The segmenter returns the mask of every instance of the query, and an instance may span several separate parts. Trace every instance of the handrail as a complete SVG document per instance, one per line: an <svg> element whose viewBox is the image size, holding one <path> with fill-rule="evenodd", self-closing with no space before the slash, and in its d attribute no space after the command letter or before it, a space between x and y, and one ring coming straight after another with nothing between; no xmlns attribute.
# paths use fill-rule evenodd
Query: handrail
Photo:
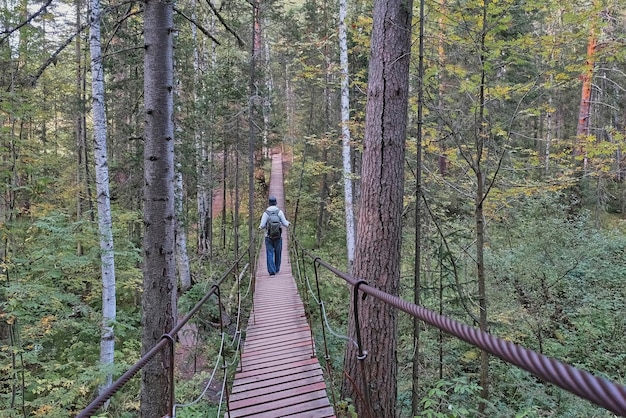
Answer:
<svg viewBox="0 0 626 418"><path fill-rule="evenodd" d="M252 240L248 247L222 276L222 277L213 284L210 289L205 295L171 331L162 335L160 340L129 369L109 387L102 393L98 396L85 408L75 418L83 418L90 417L140 370L158 353L167 346L172 350L170 358L172 363L174 362L174 344L177 334L182 328L200 309L209 299L213 295L219 291L219 287L239 265L244 257L250 253L250 250L254 244L254 240ZM168 405L170 410L174 404L174 383L172 379L172 388ZM170 363L170 369L173 373L174 365Z"/></svg>
<svg viewBox="0 0 626 418"><path fill-rule="evenodd" d="M615 383L605 378L595 376L588 372L580 370L572 366L508 341L495 337L490 334L429 310L421 306L406 301L396 296L384 292L335 268L303 248L301 252L340 278L344 280L355 289L354 298L358 297L358 290L394 307L489 353L503 360L529 372L548 382L552 383L578 396L594 403L621 416L626 416L626 386Z"/></svg>

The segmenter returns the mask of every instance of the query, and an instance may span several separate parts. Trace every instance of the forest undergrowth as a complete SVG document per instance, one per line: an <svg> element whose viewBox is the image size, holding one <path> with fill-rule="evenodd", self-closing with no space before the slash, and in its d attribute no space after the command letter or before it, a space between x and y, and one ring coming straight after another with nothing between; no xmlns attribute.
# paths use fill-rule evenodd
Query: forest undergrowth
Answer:
<svg viewBox="0 0 626 418"><path fill-rule="evenodd" d="M487 261L489 290L489 333L618 383L624 384L626 352L626 318L620 314L626 307L624 280L626 276L626 221L621 213L594 212L571 202L578 199L565 192L522 197L512 202L488 223ZM471 214L438 219L440 231L448 231L446 236L437 235L431 219L425 222L426 237L422 245L421 299L424 307L473 326L477 312L476 287L471 249ZM479 377L479 349L423 324L421 334L419 381L422 411L419 417L476 417L480 394ZM500 360L491 358L491 392L487 410L489 417L613 417L611 413ZM399 371L398 393L399 417L410 417L411 404L413 340L412 317L400 313L398 361ZM340 290L344 281L322 272L321 288L331 326L345 335L347 312L349 305L349 289ZM413 301L413 226L408 219L405 224L401 293L403 299ZM331 227L323 244L315 253L334 266L345 266L345 258L339 249L343 238L339 227ZM332 367L337 377L341 375L345 339L329 335L328 341ZM333 217L328 225L342 222ZM317 336L321 335L318 321ZM337 385L334 392L341 393Z"/></svg>

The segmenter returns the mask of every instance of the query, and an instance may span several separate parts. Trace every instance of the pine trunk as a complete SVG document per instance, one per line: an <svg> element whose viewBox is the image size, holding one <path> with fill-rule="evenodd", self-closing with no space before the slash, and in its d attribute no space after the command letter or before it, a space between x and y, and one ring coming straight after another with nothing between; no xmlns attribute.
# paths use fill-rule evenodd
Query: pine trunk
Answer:
<svg viewBox="0 0 626 418"><path fill-rule="evenodd" d="M593 73L595 62L595 52L597 45L597 39L593 30L592 30L588 40L587 49L587 58L585 62L585 70L581 77L582 81L581 96L579 111L577 130L577 135L588 135L589 131L591 102L592 83Z"/></svg>
<svg viewBox="0 0 626 418"><path fill-rule="evenodd" d="M582 81L581 94L577 130L577 136L578 144L575 150L575 155L583 157L583 172L587 170L586 142L586 138L590 133L591 100L593 75L595 63L595 54L597 46L597 37L595 32L595 28L591 28L587 46L587 58L585 62L585 70L581 77Z"/></svg>
<svg viewBox="0 0 626 418"><path fill-rule="evenodd" d="M354 275L369 282L373 286L392 295L398 295L401 253L401 217L403 202L405 141L406 137L412 1L398 0L376 0L374 7L366 118L362 173L362 190L359 211L354 269ZM359 417L396 417L397 371L397 314L395 309L372 298L360 302L360 333L367 356L362 360L357 359L360 350L348 343L345 358L343 395L354 400ZM356 335L354 311L349 317L350 335Z"/></svg>

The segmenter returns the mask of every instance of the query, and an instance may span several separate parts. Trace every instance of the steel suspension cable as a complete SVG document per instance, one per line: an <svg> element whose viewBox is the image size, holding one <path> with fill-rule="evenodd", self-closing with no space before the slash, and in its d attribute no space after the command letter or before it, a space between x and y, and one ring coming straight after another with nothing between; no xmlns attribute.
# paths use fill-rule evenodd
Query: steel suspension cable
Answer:
<svg viewBox="0 0 626 418"><path fill-rule="evenodd" d="M344 280L353 287L359 285L360 291L394 307L487 352L501 359L533 374L544 380L611 411L620 416L626 416L626 386L615 383L605 378L597 376L521 346L494 336L490 334L424 308L382 291L340 271L307 251L302 250L305 254L325 268Z"/></svg>
<svg viewBox="0 0 626 418"><path fill-rule="evenodd" d="M211 288L204 296L191 310L185 317L180 320L174 328L162 336L160 340L106 390L100 394L86 407L75 418L86 418L92 416L108 400L112 397L161 351L168 348L173 352L174 342L178 333L183 327L202 307L218 290L218 286L224 282L241 262L246 254L250 254L253 243L251 242L248 247L248 251L239 256L233 264ZM172 393L168 409L172 409L174 402ZM170 366L173 371L173 364ZM173 362L173 354L171 357Z"/></svg>

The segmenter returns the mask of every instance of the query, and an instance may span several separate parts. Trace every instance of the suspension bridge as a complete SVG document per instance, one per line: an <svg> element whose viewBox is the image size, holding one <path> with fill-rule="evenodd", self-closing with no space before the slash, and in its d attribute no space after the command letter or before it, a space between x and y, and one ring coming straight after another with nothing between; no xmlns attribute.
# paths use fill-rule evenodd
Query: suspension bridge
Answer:
<svg viewBox="0 0 626 418"><path fill-rule="evenodd" d="M323 371L318 360L310 326L307 321L304 306L297 289L288 250L288 234L283 234L282 266L278 274L271 276L267 273L264 245L260 251L252 288L253 302L245 333L245 339L230 392L227 388L227 360L222 356L224 375L221 393L226 399L226 411L220 415L226 418L247 417L268 418L294 416L311 418L336 416L333 406L329 399ZM340 271L304 249L301 254L310 258L317 268L324 268L345 281L355 292L355 301L358 292L369 295L379 303L385 303L509 363L529 372L546 382L551 383L620 416L626 417L626 387L517 345L381 291ZM228 277L236 275L242 256L179 323L133 366L76 416L80 418L91 416L144 366L161 351L168 349L173 350L173 345L188 322L213 295L221 298L219 288ZM269 194L277 197L279 206L284 209L282 156L276 153L273 157ZM168 407L175 418L177 407L185 406L175 403L172 387ZM358 331L356 345L362 347ZM169 364L169 371L173 370L175 365ZM361 326L357 319L356 328Z"/></svg>
<svg viewBox="0 0 626 418"><path fill-rule="evenodd" d="M264 244L258 259L253 307L249 319L239 367L234 379L228 402L228 417L282 417L286 416L333 417L334 412L327 395L322 369L317 359L310 327L292 273L288 250L288 234L284 233L283 238L281 271L270 277L266 267L266 254ZM284 208L283 175L282 159L280 155L273 155L269 195L277 197L279 207Z"/></svg>

